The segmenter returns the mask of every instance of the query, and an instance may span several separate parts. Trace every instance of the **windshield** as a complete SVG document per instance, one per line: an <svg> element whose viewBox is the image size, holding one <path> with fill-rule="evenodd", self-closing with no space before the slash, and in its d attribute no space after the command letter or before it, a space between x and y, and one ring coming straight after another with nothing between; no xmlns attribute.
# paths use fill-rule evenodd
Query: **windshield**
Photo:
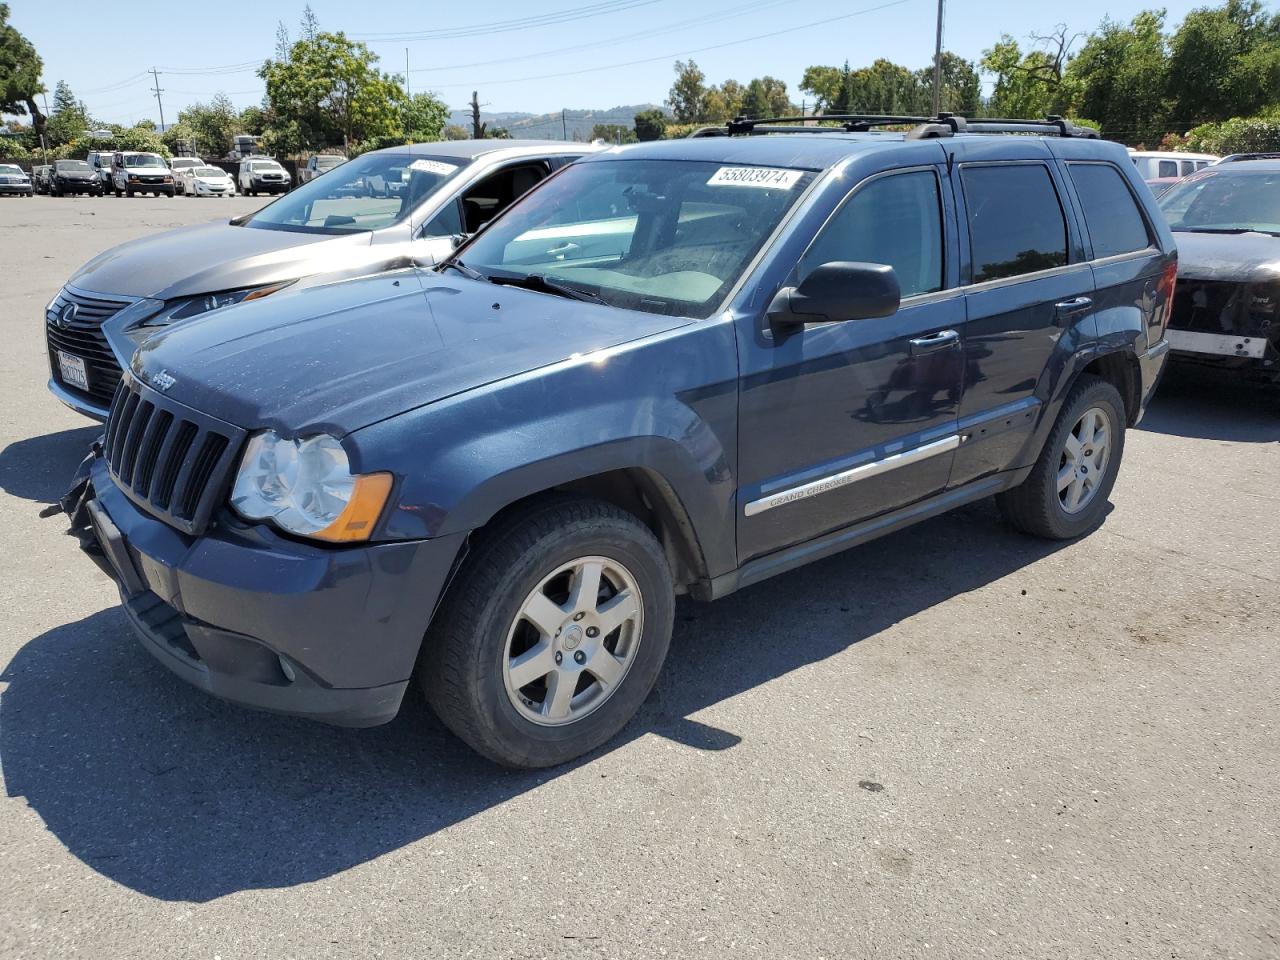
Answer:
<svg viewBox="0 0 1280 960"><path fill-rule="evenodd" d="M327 156L321 156L316 158L316 167L319 169L330 169L339 165L343 162L343 158Z"/></svg>
<svg viewBox="0 0 1280 960"><path fill-rule="evenodd" d="M1253 231L1280 233L1280 170L1252 171L1214 169L1201 172L1176 183L1158 199L1173 231L1188 232L1238 232Z"/></svg>
<svg viewBox="0 0 1280 960"><path fill-rule="evenodd" d="M267 172L265 171L276 172L282 170L281 166L277 163L273 161L260 161L250 163L250 169L254 171Z"/></svg>
<svg viewBox="0 0 1280 960"><path fill-rule="evenodd" d="M229 175L224 171L218 168L203 166L205 167L198 167L194 169L194 176L201 178L225 178Z"/></svg>
<svg viewBox="0 0 1280 960"><path fill-rule="evenodd" d="M55 166L58 171L65 171L86 172L90 170L89 166L85 161L71 160L66 161L56 161Z"/></svg>
<svg viewBox="0 0 1280 960"><path fill-rule="evenodd" d="M196 167L200 165L200 161L192 158L176 158L170 161L171 168Z"/></svg>
<svg viewBox="0 0 1280 960"><path fill-rule="evenodd" d="M538 278L597 297L610 305L649 312L702 318L714 311L814 176L809 172L780 168L752 168L691 161L610 160L582 163L568 168L479 234L460 254L465 266L497 282Z"/></svg>
<svg viewBox="0 0 1280 960"><path fill-rule="evenodd" d="M0 174L9 175L22 175L23 171L17 165L0 164Z"/></svg>
<svg viewBox="0 0 1280 960"><path fill-rule="evenodd" d="M164 167L165 164L162 158L157 155L151 154L126 154L123 159L123 165L127 167Z"/></svg>
<svg viewBox="0 0 1280 960"><path fill-rule="evenodd" d="M244 225L257 228L311 232L336 233L376 230L402 220L463 167L456 161L415 157L408 154L379 152L367 154L347 162L322 177L314 178L253 215Z"/></svg>

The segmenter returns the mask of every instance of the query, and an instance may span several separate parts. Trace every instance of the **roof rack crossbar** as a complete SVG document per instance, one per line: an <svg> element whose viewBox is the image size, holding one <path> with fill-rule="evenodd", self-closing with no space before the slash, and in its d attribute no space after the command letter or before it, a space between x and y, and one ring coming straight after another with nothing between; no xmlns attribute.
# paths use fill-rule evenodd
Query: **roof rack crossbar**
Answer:
<svg viewBox="0 0 1280 960"><path fill-rule="evenodd" d="M945 112L933 117L905 116L877 114L829 114L759 118L738 117L723 125L703 127L689 135L694 137L747 135L763 133L822 132L831 131L831 127L803 125L815 121L835 121L847 132L866 132L876 127L897 126L911 126L915 128L907 135L914 139L952 135L965 132L982 133L1029 133L1038 131L1065 137L1098 138L1098 131L1079 126L1058 115L1050 115L1040 119L1022 118L968 118Z"/></svg>

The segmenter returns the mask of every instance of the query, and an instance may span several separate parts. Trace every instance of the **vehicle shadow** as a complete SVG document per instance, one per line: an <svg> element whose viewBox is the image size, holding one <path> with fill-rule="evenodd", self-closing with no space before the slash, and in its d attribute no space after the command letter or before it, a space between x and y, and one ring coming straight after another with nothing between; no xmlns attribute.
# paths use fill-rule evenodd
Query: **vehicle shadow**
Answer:
<svg viewBox="0 0 1280 960"><path fill-rule="evenodd" d="M44 503L52 503L65 493L70 480L80 462L88 452L91 444L103 431L101 424L83 427L16 441L0 450L0 490L21 498Z"/></svg>
<svg viewBox="0 0 1280 960"><path fill-rule="evenodd" d="M1280 442L1280 391L1240 382L1223 374L1209 373L1171 364L1138 429L1194 439L1266 443Z"/></svg>
<svg viewBox="0 0 1280 960"><path fill-rule="evenodd" d="M397 720L381 728L348 730L252 712L221 703L177 681L138 646L119 610L109 608L28 641L0 678L9 685L0 703L0 764L9 796L22 796L69 851L103 876L149 896L170 901L207 901L239 890L290 886L321 879L412 843L593 761L593 756L547 772L503 771L473 754L441 726L413 690ZM846 651L904 618L1012 573L1062 546L1020 535L999 523L994 506L987 501L751 588L715 604L680 603L671 653L657 687L635 720L596 757L650 733L701 749L730 749L740 736L687 718L710 705L748 692L798 668Z"/></svg>

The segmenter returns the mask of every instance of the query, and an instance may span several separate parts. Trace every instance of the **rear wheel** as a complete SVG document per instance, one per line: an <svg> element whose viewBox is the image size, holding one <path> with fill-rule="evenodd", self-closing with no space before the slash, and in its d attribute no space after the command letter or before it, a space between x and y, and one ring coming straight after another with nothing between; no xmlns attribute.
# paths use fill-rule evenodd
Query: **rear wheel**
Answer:
<svg viewBox="0 0 1280 960"><path fill-rule="evenodd" d="M1029 477L1019 486L996 498L1004 519L1022 531L1051 539L1071 539L1087 532L1100 524L1118 473L1124 446L1126 418L1123 401L1115 387L1098 377L1083 375L1071 391Z"/></svg>
<svg viewBox="0 0 1280 960"><path fill-rule="evenodd" d="M427 634L418 677L433 709L453 732L481 754L503 765L531 768L557 765L594 749L613 737L638 710L657 678L670 641L674 604L671 576L661 544L637 518L604 502L568 498L548 501L509 519L487 532L453 583Z"/></svg>

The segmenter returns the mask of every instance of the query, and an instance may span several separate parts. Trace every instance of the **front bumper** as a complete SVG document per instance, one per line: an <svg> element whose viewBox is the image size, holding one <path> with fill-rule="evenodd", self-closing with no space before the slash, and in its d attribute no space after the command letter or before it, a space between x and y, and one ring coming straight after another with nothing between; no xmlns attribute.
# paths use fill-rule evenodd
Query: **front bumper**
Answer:
<svg viewBox="0 0 1280 960"><path fill-rule="evenodd" d="M230 523L215 525L200 537L188 537L140 510L114 485L105 461L94 449L63 502L82 547L118 585L126 614L144 647L175 674L215 696L244 706L347 726L371 726L394 718L412 674L423 635L465 536L337 549L298 543L256 526L230 530Z"/></svg>
<svg viewBox="0 0 1280 960"><path fill-rule="evenodd" d="M59 180L52 183L52 187L56 192L77 194L86 193L98 193L102 191L99 182L86 180Z"/></svg>
<svg viewBox="0 0 1280 960"><path fill-rule="evenodd" d="M26 184L12 183L0 183L0 194L10 194L27 195L34 193L34 186L30 183Z"/></svg>

